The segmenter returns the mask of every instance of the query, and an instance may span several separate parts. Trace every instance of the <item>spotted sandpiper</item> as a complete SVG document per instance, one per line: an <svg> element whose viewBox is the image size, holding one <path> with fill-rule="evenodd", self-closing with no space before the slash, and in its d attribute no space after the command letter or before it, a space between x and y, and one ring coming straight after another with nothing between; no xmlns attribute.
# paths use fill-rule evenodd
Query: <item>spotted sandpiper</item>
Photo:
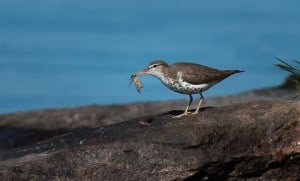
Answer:
<svg viewBox="0 0 300 181"><path fill-rule="evenodd" d="M189 108L193 100L192 94L200 94L200 100L196 109L192 114L198 114L201 106L203 104L204 98L201 92L205 91L217 83L221 81L231 75L237 73L244 72L239 70L220 70L212 68L202 65L194 63L180 62L168 65L165 61L161 60L155 60L150 63L147 68L137 73L132 75L132 77L136 77L141 75L148 74L152 75L160 79L163 84L170 89L178 93L185 94L189 94L189 101L188 105L183 113L175 116L176 119L189 114Z"/></svg>

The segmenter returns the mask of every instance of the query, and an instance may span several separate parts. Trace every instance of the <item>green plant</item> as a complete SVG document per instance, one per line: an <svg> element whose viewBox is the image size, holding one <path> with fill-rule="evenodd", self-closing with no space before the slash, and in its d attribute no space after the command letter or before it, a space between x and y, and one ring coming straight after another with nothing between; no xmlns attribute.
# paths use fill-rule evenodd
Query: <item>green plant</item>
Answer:
<svg viewBox="0 0 300 181"><path fill-rule="evenodd" d="M275 58L280 62L282 63L280 64L276 64L274 65L282 69L291 73L292 73L292 77L291 75L287 80L292 81L295 86L298 91L298 95L297 93L296 97L300 95L300 70L284 61L278 58ZM298 64L300 64L300 61L293 60Z"/></svg>
<svg viewBox="0 0 300 181"><path fill-rule="evenodd" d="M299 78L300 78L300 70L289 64L282 60L278 58L275 58L283 64L276 64L274 65L282 69L290 72L295 76ZM300 61L298 61L295 60L293 61L297 63L300 64Z"/></svg>

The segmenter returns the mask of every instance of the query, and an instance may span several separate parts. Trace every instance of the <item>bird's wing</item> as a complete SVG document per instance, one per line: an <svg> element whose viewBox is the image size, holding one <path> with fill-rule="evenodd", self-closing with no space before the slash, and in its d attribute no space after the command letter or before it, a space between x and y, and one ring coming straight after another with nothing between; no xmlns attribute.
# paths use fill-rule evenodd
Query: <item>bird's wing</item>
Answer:
<svg viewBox="0 0 300 181"><path fill-rule="evenodd" d="M216 69L201 65L197 64L192 64L188 63L189 64L189 68L187 69L186 67L187 63L182 62L181 63L177 63L172 65L172 69L174 70L178 70L182 71L183 75L182 76L183 80L189 83L197 85L200 84L204 83L217 82L222 80L232 74L236 72L232 71L225 71Z"/></svg>

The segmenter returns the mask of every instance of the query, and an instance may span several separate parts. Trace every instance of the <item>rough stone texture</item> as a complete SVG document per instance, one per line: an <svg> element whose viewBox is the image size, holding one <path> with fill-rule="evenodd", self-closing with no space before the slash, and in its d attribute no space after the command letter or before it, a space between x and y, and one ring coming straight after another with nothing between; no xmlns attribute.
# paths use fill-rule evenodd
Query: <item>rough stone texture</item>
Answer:
<svg viewBox="0 0 300 181"><path fill-rule="evenodd" d="M300 179L300 103L295 101L256 101L215 108L208 107L201 109L201 114L187 116L180 119L172 119L172 116L181 111L173 111L155 115L136 118L128 121L111 125L76 130L24 147L0 150L0 177L10 180L40 180L49 179L64 180L68 179L81 180L87 179L96 180L142 180L146 179L151 180L213 180L217 179L240 180L244 179L255 180L275 179L292 180Z"/></svg>
<svg viewBox="0 0 300 181"><path fill-rule="evenodd" d="M29 129L49 130L70 130L80 128L94 127L118 123L139 116L145 116L173 110L184 110L188 103L188 95L185 100L164 101L158 102L144 102L116 105L103 105L105 106L94 105L81 107L54 109L50 109L34 111L22 112L0 115L0 127L6 126L7 127L17 127ZM268 88L257 90L249 91L234 95L217 97L206 99L205 106L212 107L228 105L236 103L247 102L257 100L293 100L296 94L296 90L276 87ZM196 107L198 97L194 95L195 99L192 106Z"/></svg>
<svg viewBox="0 0 300 181"><path fill-rule="evenodd" d="M113 124L132 119L138 116L143 116L152 115L172 110L182 110L186 107L188 100L176 101L150 102L117 105L99 106L95 105L82 107L43 110L24 112L0 115L0 149L7 148L14 148L20 146L27 145L53 137L53 136L63 134L73 130L92 128L107 125ZM240 93L235 95L211 98L206 100L205 106L220 106L229 105L235 103L246 102L256 100L293 100L296 94L296 89L291 89L275 87L271 88L268 88ZM193 106L198 102L196 99Z"/></svg>

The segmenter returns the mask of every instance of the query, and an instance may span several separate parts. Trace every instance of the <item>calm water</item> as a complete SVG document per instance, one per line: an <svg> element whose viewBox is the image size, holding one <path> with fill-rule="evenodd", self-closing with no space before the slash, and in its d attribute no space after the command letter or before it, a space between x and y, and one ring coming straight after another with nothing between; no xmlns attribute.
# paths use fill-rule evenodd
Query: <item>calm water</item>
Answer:
<svg viewBox="0 0 300 181"><path fill-rule="evenodd" d="M141 95L135 91L134 86L128 87L129 79L131 74L144 68L152 59L163 59L171 63L177 61L190 61L222 69L245 69L245 73L233 76L204 93L206 97L236 93L251 89L280 84L287 74L273 66L276 56L287 60L300 59L300 1L294 0L257 0L247 1L231 0L225 1L197 0L189 1L159 0L149 1L136 0L126 1L107 1L53 0L49 1L31 0L10 1L0 1L0 113L55 107L74 106L92 104L107 104L157 100L182 99L187 99L186 96L171 92L167 89L155 78L148 76L140 78L144 83L144 88Z"/></svg>

